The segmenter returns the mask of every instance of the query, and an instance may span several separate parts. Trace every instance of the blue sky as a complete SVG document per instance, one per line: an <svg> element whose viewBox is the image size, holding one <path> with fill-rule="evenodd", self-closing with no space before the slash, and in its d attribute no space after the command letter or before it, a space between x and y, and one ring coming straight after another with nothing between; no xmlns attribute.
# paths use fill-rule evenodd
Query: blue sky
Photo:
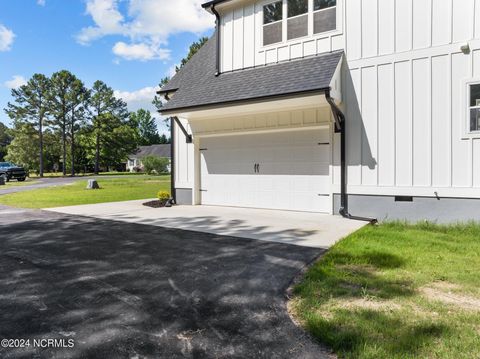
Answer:
<svg viewBox="0 0 480 359"><path fill-rule="evenodd" d="M143 107L153 111L150 101L161 78L172 73L174 66L186 55L189 45L201 36L212 34L215 18L200 8L201 0L0 0L0 121L8 124L9 120L3 111L10 98L11 87L19 86L36 72L48 75L65 68L75 74L89 86L97 79L104 81L116 91L118 96L126 100L131 111Z"/></svg>

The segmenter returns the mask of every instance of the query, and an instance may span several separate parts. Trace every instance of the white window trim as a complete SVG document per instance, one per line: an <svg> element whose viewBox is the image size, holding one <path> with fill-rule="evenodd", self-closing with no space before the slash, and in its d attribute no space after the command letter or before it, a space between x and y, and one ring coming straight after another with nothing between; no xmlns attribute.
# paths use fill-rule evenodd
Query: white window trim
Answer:
<svg viewBox="0 0 480 359"><path fill-rule="evenodd" d="M480 108L480 106L470 106L470 86L473 85L480 84L480 78L474 78L472 79L468 79L463 82L463 111L462 132L463 134L462 139L473 139L480 138L480 130L476 131L470 131L470 109Z"/></svg>
<svg viewBox="0 0 480 359"><path fill-rule="evenodd" d="M261 34L262 47L269 47L273 46L273 47L284 42L284 36L283 25L285 18L285 0L281 0L282 2L282 18L283 19L272 22L265 24L264 21L264 7L268 5L280 2L279 0L270 0L261 4L262 22L262 29ZM263 45L264 43L263 36L264 32L264 28L271 25L279 23L280 21L282 24L282 40L278 42L272 43L267 45Z"/></svg>
<svg viewBox="0 0 480 359"><path fill-rule="evenodd" d="M306 39L310 39L315 40L338 35L343 34L343 0L337 0L336 6L324 9L313 11L313 0L308 0L308 7L309 9L307 13L308 17L308 35L288 40L287 37L287 27L288 19L288 11L287 0L283 0L283 16L282 20L277 20L283 22L282 41L272 44L264 45L263 38L263 27L275 23L263 24L263 6L276 2L273 0L265 0L259 3L261 15L262 15L262 23L261 25L262 29L260 39L260 51L266 51L277 48L280 46L284 46L297 43L302 42ZM317 12L324 11L332 8L336 8L336 29L334 30L324 32L315 34L314 32L313 19L313 14ZM304 16L304 14L296 16Z"/></svg>

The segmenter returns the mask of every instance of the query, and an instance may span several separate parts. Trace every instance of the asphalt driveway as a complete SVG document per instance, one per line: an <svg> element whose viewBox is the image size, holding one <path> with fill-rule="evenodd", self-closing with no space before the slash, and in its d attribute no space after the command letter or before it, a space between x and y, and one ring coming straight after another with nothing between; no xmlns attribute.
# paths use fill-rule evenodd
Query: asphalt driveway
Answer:
<svg viewBox="0 0 480 359"><path fill-rule="evenodd" d="M285 292L294 276L306 265L322 254L322 250L279 243L272 243L145 225L104 220L37 211L14 210L3 207L0 211L0 339L74 339L74 348L46 348L0 349L1 358L288 358L323 358L329 355L291 322L286 310Z"/></svg>

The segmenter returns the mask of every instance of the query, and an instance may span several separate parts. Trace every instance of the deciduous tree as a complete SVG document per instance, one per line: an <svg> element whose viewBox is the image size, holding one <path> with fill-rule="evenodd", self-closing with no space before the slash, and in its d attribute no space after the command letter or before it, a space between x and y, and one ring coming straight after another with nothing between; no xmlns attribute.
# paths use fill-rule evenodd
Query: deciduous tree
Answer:
<svg viewBox="0 0 480 359"><path fill-rule="evenodd" d="M130 115L130 120L133 126L138 129L139 135L139 139L138 144L140 145L147 146L156 144L160 144L161 139L158 133L158 131L155 118L153 118L150 112L140 108L137 112L132 112Z"/></svg>

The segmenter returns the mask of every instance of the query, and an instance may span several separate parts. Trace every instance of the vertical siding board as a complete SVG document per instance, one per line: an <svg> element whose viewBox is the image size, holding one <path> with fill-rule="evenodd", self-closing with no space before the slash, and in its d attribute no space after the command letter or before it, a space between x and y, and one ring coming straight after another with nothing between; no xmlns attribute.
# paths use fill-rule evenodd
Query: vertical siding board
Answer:
<svg viewBox="0 0 480 359"><path fill-rule="evenodd" d="M396 52L401 52L410 50L412 47L412 0L397 0L395 9L396 17L395 22L396 26L395 33L395 42Z"/></svg>
<svg viewBox="0 0 480 359"><path fill-rule="evenodd" d="M346 26L347 46L346 52L349 60L359 59L362 55L361 50L362 46L361 11L361 0L345 0L346 4L346 12L347 22Z"/></svg>
<svg viewBox="0 0 480 359"><path fill-rule="evenodd" d="M417 49L429 47L431 42L431 5L432 0L413 0L413 48Z"/></svg>
<svg viewBox="0 0 480 359"><path fill-rule="evenodd" d="M394 52L395 34L395 5L394 0L378 0L378 41L379 51L378 49L380 55L390 54Z"/></svg>
<svg viewBox="0 0 480 359"><path fill-rule="evenodd" d="M394 76L392 64L386 64L378 67L378 153L378 158L379 186L394 186L395 182L395 143L394 98Z"/></svg>
<svg viewBox="0 0 480 359"><path fill-rule="evenodd" d="M434 187L448 187L450 184L450 145L446 145L450 142L450 125L449 104L450 100L449 95L449 82L448 75L450 71L448 70L449 63L448 56L438 56L432 58L432 162L432 183Z"/></svg>
<svg viewBox="0 0 480 359"><path fill-rule="evenodd" d="M244 16L243 7L242 7L235 10L233 16L233 69L236 70L244 68Z"/></svg>
<svg viewBox="0 0 480 359"><path fill-rule="evenodd" d="M346 72L346 76L344 89L346 97L347 109L347 145L348 181L349 185L361 185L361 139L362 135L361 130L361 119L360 109L361 95L360 90L361 81L359 69L353 69Z"/></svg>
<svg viewBox="0 0 480 359"><path fill-rule="evenodd" d="M452 5L451 0L432 0L433 9L432 14L433 17L432 22L432 44L435 46L442 45L450 43L451 39L451 25L452 21L451 12Z"/></svg>
<svg viewBox="0 0 480 359"><path fill-rule="evenodd" d="M362 185L372 186L377 184L378 177L377 176L377 72L376 67L367 67L362 69L361 74L362 99L361 104L361 111L363 127L362 132Z"/></svg>
<svg viewBox="0 0 480 359"><path fill-rule="evenodd" d="M413 186L430 186L431 180L431 160L430 129L431 123L428 108L430 94L429 58L414 60L412 64L413 92L413 149Z"/></svg>
<svg viewBox="0 0 480 359"><path fill-rule="evenodd" d="M412 140L411 136L412 132L411 112L411 67L409 61L395 63L395 88L396 134L396 186L412 186Z"/></svg>
<svg viewBox="0 0 480 359"><path fill-rule="evenodd" d="M233 10L223 16L224 22L223 31L222 35L223 51L222 55L223 57L223 71L225 72L232 71L233 67Z"/></svg>
<svg viewBox="0 0 480 359"><path fill-rule="evenodd" d="M473 13L474 19L474 37L476 38L480 38L480 0L475 0L474 5L474 9Z"/></svg>
<svg viewBox="0 0 480 359"><path fill-rule="evenodd" d="M244 68L253 67L255 62L255 33L254 4L245 6L244 11L244 61Z"/></svg>
<svg viewBox="0 0 480 359"><path fill-rule="evenodd" d="M453 42L458 42L465 41L471 39L472 34L474 25L473 22L473 18L470 14L474 8L474 0L464 0L458 1L453 1L453 12L452 16L453 26Z"/></svg>
<svg viewBox="0 0 480 359"><path fill-rule="evenodd" d="M362 17L362 47L363 45L362 54L363 58L376 56L378 52L377 46L378 42L377 35L378 37L378 29L377 25L378 17L378 13L377 0L362 0L362 12L361 10Z"/></svg>
<svg viewBox="0 0 480 359"><path fill-rule="evenodd" d="M452 99L452 139L452 185L455 187L471 187L471 164L468 159L471 158L469 140L462 140L463 128L463 113L464 109L463 92L463 81L469 74L469 58L462 53L457 53L452 55Z"/></svg>

